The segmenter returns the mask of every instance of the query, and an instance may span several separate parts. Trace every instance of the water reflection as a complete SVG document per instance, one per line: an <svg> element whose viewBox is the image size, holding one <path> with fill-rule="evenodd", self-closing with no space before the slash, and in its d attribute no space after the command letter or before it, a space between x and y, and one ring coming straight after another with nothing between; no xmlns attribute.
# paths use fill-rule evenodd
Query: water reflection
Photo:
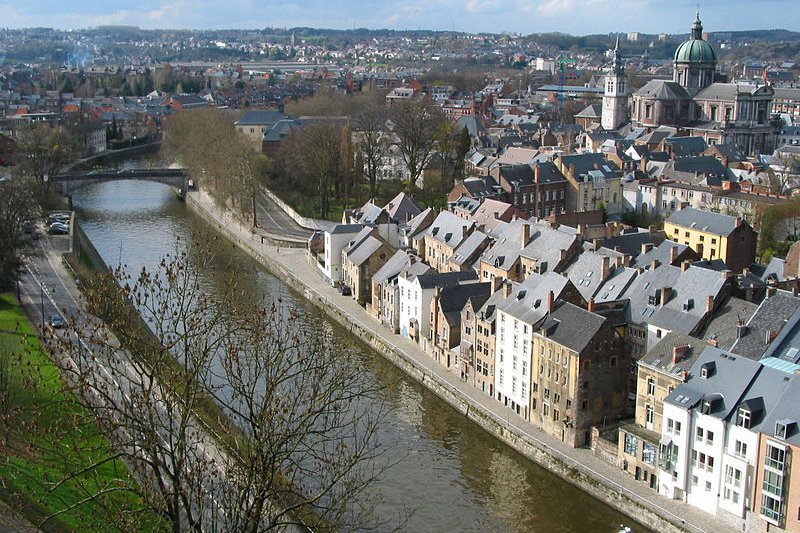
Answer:
<svg viewBox="0 0 800 533"><path fill-rule="evenodd" d="M349 333L325 319L319 312L297 300L285 284L261 270L246 256L224 241L219 241L212 266L200 273L203 288L213 294L225 288L233 276L244 301L268 303L279 299L300 309L301 314L311 327L322 327L362 358L365 378L378 381L392 409L378 436L389 456L400 461L388 471L378 487L384 499L377 509L380 515L388 518L413 510L406 527L407 531L479 531L614 532L619 524L630 520L517 454L478 428L467 419L351 337ZM213 238L214 231L191 214L170 188L149 182L121 181L93 185L75 192L73 200L80 213L83 227L102 256L113 266L121 262L134 272L143 267L154 268L162 257L198 235ZM635 533L646 531L638 526Z"/></svg>

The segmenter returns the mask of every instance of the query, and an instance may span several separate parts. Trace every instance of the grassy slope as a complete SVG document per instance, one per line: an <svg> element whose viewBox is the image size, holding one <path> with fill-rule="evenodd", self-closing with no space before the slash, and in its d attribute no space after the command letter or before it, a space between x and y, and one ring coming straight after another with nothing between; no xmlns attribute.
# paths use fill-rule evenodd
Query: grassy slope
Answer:
<svg viewBox="0 0 800 533"><path fill-rule="evenodd" d="M12 354L10 361L10 410L4 423L0 412L0 428L6 439L0 439L0 448L5 459L0 466L0 496L37 525L49 515L70 507L101 488L112 488L130 485L131 479L124 464L119 461L110 461L95 470L53 490L55 482L93 462L110 455L109 443L92 421L88 413L79 406L71 395L62 391L62 382L57 370L44 353L28 322L10 295L0 295L0 341ZM149 513L125 513L138 507L136 498L128 491L113 490L107 495L91 501L46 522L42 528L51 531L114 531L110 518L125 514L133 523L129 524L135 531L162 529L160 521Z"/></svg>

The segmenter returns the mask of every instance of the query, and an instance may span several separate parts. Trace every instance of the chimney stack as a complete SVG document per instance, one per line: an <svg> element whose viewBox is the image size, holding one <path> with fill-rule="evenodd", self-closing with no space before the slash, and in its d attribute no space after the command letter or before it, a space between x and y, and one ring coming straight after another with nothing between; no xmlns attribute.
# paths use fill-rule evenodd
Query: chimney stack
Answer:
<svg viewBox="0 0 800 533"><path fill-rule="evenodd" d="M744 322L741 318L737 321L736 330L736 340L740 339L745 335L747 331L747 327L744 323Z"/></svg>
<svg viewBox="0 0 800 533"><path fill-rule="evenodd" d="M598 251L601 246L601 240L599 239L593 239L592 242L593 247L594 251Z"/></svg>
<svg viewBox="0 0 800 533"><path fill-rule="evenodd" d="M710 313L713 311L714 303L714 296L709 294L706 298L706 313Z"/></svg>
<svg viewBox="0 0 800 533"><path fill-rule="evenodd" d="M750 272L750 269L748 268L744 268L742 272L742 275L745 277L749 276Z"/></svg>
<svg viewBox="0 0 800 533"><path fill-rule="evenodd" d="M681 262L681 272L686 272L686 270L690 267L692 262L689 260L685 260Z"/></svg>
<svg viewBox="0 0 800 533"><path fill-rule="evenodd" d="M652 263L651 264L651 269L653 270L657 269L659 265L659 261L657 259L653 259Z"/></svg>
<svg viewBox="0 0 800 533"><path fill-rule="evenodd" d="M503 286L503 290L504 298L509 298L512 290L512 286L510 281L506 281Z"/></svg>
<svg viewBox="0 0 800 533"><path fill-rule="evenodd" d="M522 225L522 238L521 247L524 248L527 244L530 238L530 229L531 229L529 224L526 223Z"/></svg>
<svg viewBox="0 0 800 533"><path fill-rule="evenodd" d="M672 246L670 252L670 264L674 264L677 259L678 255L678 247L676 246Z"/></svg>
<svg viewBox="0 0 800 533"><path fill-rule="evenodd" d="M642 243L641 248L641 253L647 253L652 250L654 244L650 243Z"/></svg>
<svg viewBox="0 0 800 533"><path fill-rule="evenodd" d="M610 258L607 256L603 256L601 260L601 273L600 271L601 281L605 281L609 274L609 266Z"/></svg>
<svg viewBox="0 0 800 533"><path fill-rule="evenodd" d="M593 314L595 307L595 303L593 297L590 297L587 303L587 311L592 312Z"/></svg>
<svg viewBox="0 0 800 533"><path fill-rule="evenodd" d="M732 272L730 270L726 269L725 269L721 271L721 276L723 280L727 280L728 279L732 276Z"/></svg>
<svg viewBox="0 0 800 533"><path fill-rule="evenodd" d="M661 289L660 306L664 307L668 301L672 293L672 288L670 287L662 287Z"/></svg>
<svg viewBox="0 0 800 533"><path fill-rule="evenodd" d="M504 278L500 276L496 276L491 279L491 283L490 288L491 294L494 294L503 284Z"/></svg>
<svg viewBox="0 0 800 533"><path fill-rule="evenodd" d="M547 306L548 313L552 313L553 312L554 302L554 293L552 290L548 292L547 304L548 308Z"/></svg>

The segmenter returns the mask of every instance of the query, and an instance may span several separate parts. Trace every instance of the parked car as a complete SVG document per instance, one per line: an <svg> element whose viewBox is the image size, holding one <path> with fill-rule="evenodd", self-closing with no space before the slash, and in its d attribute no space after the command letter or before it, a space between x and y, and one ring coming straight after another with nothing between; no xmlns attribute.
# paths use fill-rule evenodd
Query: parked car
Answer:
<svg viewBox="0 0 800 533"><path fill-rule="evenodd" d="M48 233L52 235L68 235L70 231L68 225L58 222L54 222L56 223L51 224L48 229Z"/></svg>
<svg viewBox="0 0 800 533"><path fill-rule="evenodd" d="M54 314L49 316L49 323L52 328L56 329L60 329L65 326L65 322L61 316L57 314Z"/></svg>

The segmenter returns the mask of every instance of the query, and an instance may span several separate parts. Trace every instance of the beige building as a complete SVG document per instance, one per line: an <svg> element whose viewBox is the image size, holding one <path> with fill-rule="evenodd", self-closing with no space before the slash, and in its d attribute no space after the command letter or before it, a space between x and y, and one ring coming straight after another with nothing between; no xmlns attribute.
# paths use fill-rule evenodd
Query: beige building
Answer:
<svg viewBox="0 0 800 533"><path fill-rule="evenodd" d="M665 222L664 228L667 238L691 247L704 260L721 259L736 274L754 263L757 241L757 234L748 223L741 218L690 208L684 208L673 213Z"/></svg>

